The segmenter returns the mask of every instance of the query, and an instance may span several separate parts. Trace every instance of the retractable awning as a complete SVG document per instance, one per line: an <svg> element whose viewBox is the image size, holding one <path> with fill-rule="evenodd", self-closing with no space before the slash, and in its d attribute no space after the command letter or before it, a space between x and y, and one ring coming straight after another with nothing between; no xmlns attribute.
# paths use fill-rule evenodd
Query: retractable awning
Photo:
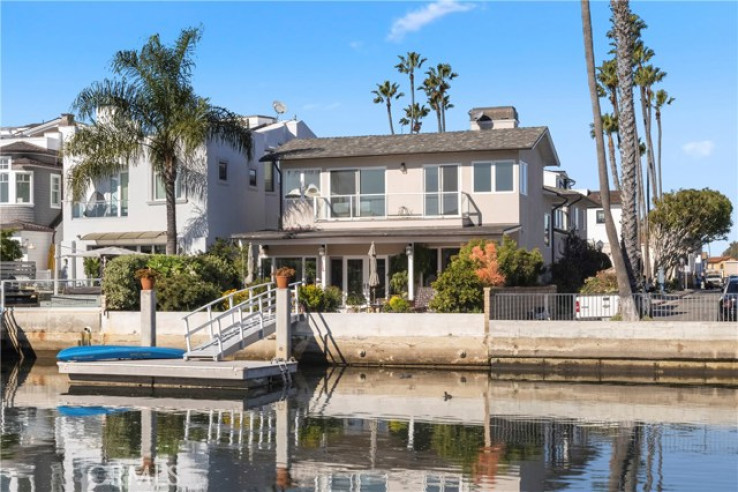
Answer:
<svg viewBox="0 0 738 492"><path fill-rule="evenodd" d="M142 231L130 232L98 232L85 234L80 239L87 241L94 241L99 245L116 245L120 244L137 245L166 244L166 231Z"/></svg>

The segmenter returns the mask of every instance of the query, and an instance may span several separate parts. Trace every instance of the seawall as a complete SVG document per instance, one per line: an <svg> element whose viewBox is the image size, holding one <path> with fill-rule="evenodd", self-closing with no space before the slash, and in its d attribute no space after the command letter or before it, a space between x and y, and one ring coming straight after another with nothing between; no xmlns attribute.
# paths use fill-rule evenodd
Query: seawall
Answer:
<svg viewBox="0 0 738 492"><path fill-rule="evenodd" d="M572 378L597 374L602 378L623 373L646 378L687 375L702 379L718 376L738 377L738 327L737 323L643 321L635 323L608 321L485 321L484 314L392 313L309 313L293 326L293 356L302 363L379 366L411 366L489 368L500 375L508 372L557 374ZM15 308L14 316L25 338L36 352L47 353L80 344L87 326L91 344L140 344L140 312L102 312L96 308ZM157 314L157 345L185 348L183 313L161 312ZM275 352L275 342L271 336L236 354L237 358L272 359Z"/></svg>

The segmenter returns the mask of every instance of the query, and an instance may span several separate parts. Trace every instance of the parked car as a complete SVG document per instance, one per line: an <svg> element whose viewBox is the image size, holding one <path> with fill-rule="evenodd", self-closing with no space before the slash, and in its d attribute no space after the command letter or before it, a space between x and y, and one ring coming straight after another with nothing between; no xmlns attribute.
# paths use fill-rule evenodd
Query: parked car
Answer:
<svg viewBox="0 0 738 492"><path fill-rule="evenodd" d="M723 279L720 273L707 273L704 280L704 284L703 288L708 289L723 288Z"/></svg>
<svg viewBox="0 0 738 492"><path fill-rule="evenodd" d="M738 318L738 277L731 277L724 287L723 292L719 300L718 309L718 319L721 321L736 321Z"/></svg>

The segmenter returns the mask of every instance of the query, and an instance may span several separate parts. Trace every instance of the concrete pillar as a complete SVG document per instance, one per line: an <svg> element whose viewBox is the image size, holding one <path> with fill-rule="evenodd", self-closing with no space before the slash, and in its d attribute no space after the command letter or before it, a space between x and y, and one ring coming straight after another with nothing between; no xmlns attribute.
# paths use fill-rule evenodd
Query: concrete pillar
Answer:
<svg viewBox="0 0 738 492"><path fill-rule="evenodd" d="M283 289L276 289L276 351L275 358L287 360L291 357L291 305L290 301L291 295L291 290L287 288Z"/></svg>
<svg viewBox="0 0 738 492"><path fill-rule="evenodd" d="M414 301L414 250L411 244L406 249L408 260L408 301Z"/></svg>
<svg viewBox="0 0 738 492"><path fill-rule="evenodd" d="M156 456L157 442L157 417L155 411L151 409L143 409L141 412L141 446L142 468L142 475L147 476L151 476L154 469L154 465Z"/></svg>
<svg viewBox="0 0 738 492"><path fill-rule="evenodd" d="M141 340L141 346L156 347L156 290L142 290L140 294Z"/></svg>
<svg viewBox="0 0 738 492"><path fill-rule="evenodd" d="M76 247L76 241L71 241L72 264L71 273L71 279L77 280L77 266L78 258L73 255L77 252Z"/></svg>
<svg viewBox="0 0 738 492"><path fill-rule="evenodd" d="M275 403L276 423L276 444L275 448L276 484L279 490L286 490L292 485L290 473L289 417L289 407L286 399Z"/></svg>

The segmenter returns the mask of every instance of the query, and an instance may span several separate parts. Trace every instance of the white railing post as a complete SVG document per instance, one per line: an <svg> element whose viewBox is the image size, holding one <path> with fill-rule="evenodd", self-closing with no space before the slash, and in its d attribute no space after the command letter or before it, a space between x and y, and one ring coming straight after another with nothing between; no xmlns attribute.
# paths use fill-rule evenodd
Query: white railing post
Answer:
<svg viewBox="0 0 738 492"><path fill-rule="evenodd" d="M191 350L190 330L189 329L189 318L187 317L185 318L186 330L186 347L188 352L192 351Z"/></svg>

